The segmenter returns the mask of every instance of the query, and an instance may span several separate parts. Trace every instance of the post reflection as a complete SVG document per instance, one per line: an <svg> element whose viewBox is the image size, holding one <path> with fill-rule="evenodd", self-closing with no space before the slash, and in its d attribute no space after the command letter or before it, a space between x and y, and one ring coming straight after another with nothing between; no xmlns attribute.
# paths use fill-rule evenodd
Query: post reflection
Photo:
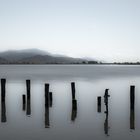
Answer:
<svg viewBox="0 0 140 140"><path fill-rule="evenodd" d="M72 110L71 117L71 121L75 121L75 120L77 116L77 100L72 100Z"/></svg>
<svg viewBox="0 0 140 140"><path fill-rule="evenodd" d="M6 106L5 102L1 102L1 122L6 122L7 121L6 116Z"/></svg>

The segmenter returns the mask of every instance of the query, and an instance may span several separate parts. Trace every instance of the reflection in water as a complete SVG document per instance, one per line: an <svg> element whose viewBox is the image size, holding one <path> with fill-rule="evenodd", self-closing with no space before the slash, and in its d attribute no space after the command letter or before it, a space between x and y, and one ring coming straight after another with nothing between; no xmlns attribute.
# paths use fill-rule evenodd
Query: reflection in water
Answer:
<svg viewBox="0 0 140 140"><path fill-rule="evenodd" d="M104 102L106 107L106 111L105 112L106 116L104 124L104 131L107 136L109 136L108 132L109 128L108 123L108 112L109 114L108 109L108 97L110 97L109 93L108 95L108 90L110 89L106 89L105 92L104 98Z"/></svg>
<svg viewBox="0 0 140 140"><path fill-rule="evenodd" d="M105 112L106 116L104 124L104 131L107 136L109 136L108 132L109 128L108 123L108 114L109 113Z"/></svg>
<svg viewBox="0 0 140 140"><path fill-rule="evenodd" d="M72 100L72 107L71 120L74 121L75 121L75 120L77 116L77 100Z"/></svg>
<svg viewBox="0 0 140 140"><path fill-rule="evenodd" d="M130 112L130 129L134 130L135 128L135 112L136 111L132 110Z"/></svg>
<svg viewBox="0 0 140 140"><path fill-rule="evenodd" d="M45 84L45 128L49 128L50 127L49 116L49 84Z"/></svg>
<svg viewBox="0 0 140 140"><path fill-rule="evenodd" d="M7 121L6 118L6 107L5 102L1 102L1 122L6 122Z"/></svg>
<svg viewBox="0 0 140 140"><path fill-rule="evenodd" d="M31 99L30 86L30 80L26 80L26 84L27 94L27 109L26 113L27 115L31 115Z"/></svg>
<svg viewBox="0 0 140 140"><path fill-rule="evenodd" d="M41 114L45 115L43 125L43 127L48 128L50 128L50 110L49 110L52 105L54 105L53 102L53 96L52 92L49 91L49 84L45 84L45 107ZM7 110L9 109L9 105L7 105L10 102L8 101L6 105L5 99L5 93L9 93L7 92L9 91L5 92L5 88L6 80L2 79L4 80L1 79L1 122L7 122L6 111ZM105 134L105 136L109 136L110 132L109 131L109 124L110 126L109 117L113 115L111 114L110 116L110 109L108 105L109 100L108 99L110 96L108 92L109 92L109 89L106 89L105 92L104 96L105 110L104 132L103 135ZM130 129L133 130L135 129L135 86L131 86L130 89ZM30 91L31 93L30 84L30 80L26 80L27 95L22 95L22 103L23 110L25 110L27 111L27 115L31 114L31 98ZM75 121L77 117L77 102L75 94L75 82L71 83L72 93L72 100L70 99L72 101L70 105L66 107L72 107L71 110L71 121ZM96 98L98 94L96 96L91 93L88 99L91 97L94 96L97 101L97 111L100 112L101 112L101 108L102 102L101 103L102 97L100 96L97 97L99 98ZM66 92L65 91L63 95L64 101L67 97ZM80 108L83 104L80 103L80 107L78 108L80 113L81 109ZM43 99L44 101L44 96L43 96L41 101L40 99L40 102L41 104ZM94 126L91 122L90 127L92 128ZM93 118L92 116L90 121L89 119L89 123L90 122L92 121ZM15 97L18 95L14 96L12 94L13 99L17 99L13 97ZM82 94L85 96L87 96L87 94ZM111 104L112 109L113 108L113 104ZM89 100L87 100L86 104L89 101ZM76 125L78 122L79 121L76 121ZM9 96L11 94L8 94L8 98ZM92 98L91 100L93 104L93 102ZM87 110L88 108L90 106L87 106ZM94 119L99 119L95 117ZM112 138L113 134L113 132L111 136ZM20 98L21 100L21 96L20 94ZM27 110L26 110L26 106L27 106ZM88 90L91 91L92 93L92 90ZM63 107L65 104L64 102ZM86 117L85 120L83 121L86 121ZM8 109L6 107L8 106ZM67 113L65 114L69 115ZM102 124L101 127L103 127ZM129 129L129 127L126 128ZM116 100L118 99L117 97ZM122 98L125 99L127 98ZM128 99L127 101L129 102ZM95 104L96 106L96 101ZM128 110L128 105L127 108ZM57 115L58 111L56 114ZM36 122L38 123L37 120ZM96 129L96 124L95 127ZM42 90L44 90L43 88ZM7 97L6 99L8 99ZM11 99L10 97L9 99ZM13 103L12 101L11 103ZM62 107L61 105L60 107ZM42 109L41 107L40 109ZM68 117L70 116L66 116ZM114 122L113 120L112 122ZM58 94L57 95L58 97ZM128 97L128 94L127 95ZM84 98L85 100L85 97ZM20 102L21 104L21 101ZM98 125L98 122L97 123Z"/></svg>
<svg viewBox="0 0 140 140"><path fill-rule="evenodd" d="M49 106L48 108L45 104L45 128L49 128L50 127L49 116Z"/></svg>
<svg viewBox="0 0 140 140"><path fill-rule="evenodd" d="M133 130L135 129L135 86L130 86L130 129Z"/></svg>
<svg viewBox="0 0 140 140"><path fill-rule="evenodd" d="M5 88L6 83L6 79L1 79L1 122L6 122L6 111L5 98L6 91Z"/></svg>

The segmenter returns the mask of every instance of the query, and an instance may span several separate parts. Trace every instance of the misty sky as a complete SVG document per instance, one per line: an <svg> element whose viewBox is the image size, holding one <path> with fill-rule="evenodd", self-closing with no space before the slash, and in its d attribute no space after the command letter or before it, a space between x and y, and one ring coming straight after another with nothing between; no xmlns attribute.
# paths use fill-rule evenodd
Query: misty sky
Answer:
<svg viewBox="0 0 140 140"><path fill-rule="evenodd" d="M63 54L74 57L90 57L111 62L114 61L140 61L140 0L0 0L0 51L11 49L19 49L36 48L48 51L54 53Z"/></svg>

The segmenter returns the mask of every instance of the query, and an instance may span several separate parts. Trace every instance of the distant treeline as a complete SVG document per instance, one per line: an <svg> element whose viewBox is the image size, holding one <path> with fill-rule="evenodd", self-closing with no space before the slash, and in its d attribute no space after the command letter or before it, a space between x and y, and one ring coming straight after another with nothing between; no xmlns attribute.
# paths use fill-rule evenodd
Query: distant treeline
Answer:
<svg viewBox="0 0 140 140"><path fill-rule="evenodd" d="M0 64L24 64L22 65L27 64L100 64L96 61L83 61L81 62L73 62L67 63L63 62L65 63L57 62L48 62L44 63L32 62L8 62L4 63L6 62L1 62Z"/></svg>

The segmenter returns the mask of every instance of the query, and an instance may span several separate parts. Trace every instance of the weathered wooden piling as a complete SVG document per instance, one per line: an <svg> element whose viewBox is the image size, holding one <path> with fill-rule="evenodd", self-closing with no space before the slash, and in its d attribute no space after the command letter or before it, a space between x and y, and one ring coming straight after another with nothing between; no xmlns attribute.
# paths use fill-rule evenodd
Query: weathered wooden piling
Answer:
<svg viewBox="0 0 140 140"><path fill-rule="evenodd" d="M72 82L71 84L72 94L72 98L74 101L75 97L75 82Z"/></svg>
<svg viewBox="0 0 140 140"><path fill-rule="evenodd" d="M98 96L97 99L97 112L99 112L100 114L101 110L101 96Z"/></svg>
<svg viewBox="0 0 140 140"><path fill-rule="evenodd" d="M49 106L52 107L53 97L52 92L49 92Z"/></svg>
<svg viewBox="0 0 140 140"><path fill-rule="evenodd" d="M104 102L106 107L106 111L105 112L106 116L104 124L104 131L107 136L109 136L108 133L109 129L108 122L108 97L110 97L109 92L108 94L109 89L105 89L104 100Z"/></svg>
<svg viewBox="0 0 140 140"><path fill-rule="evenodd" d="M45 84L45 128L49 128L50 127L49 116L49 84Z"/></svg>
<svg viewBox="0 0 140 140"><path fill-rule="evenodd" d="M26 84L27 96L27 108L26 113L27 115L31 115L31 91L30 82L31 84L30 80L26 80Z"/></svg>
<svg viewBox="0 0 140 140"><path fill-rule="evenodd" d="M135 127L135 87L136 86L132 85L130 87L130 129L133 129L134 131Z"/></svg>
<svg viewBox="0 0 140 140"><path fill-rule="evenodd" d="M6 79L1 79L1 102L5 102L5 96L6 92L5 87L6 83Z"/></svg>
<svg viewBox="0 0 140 140"><path fill-rule="evenodd" d="M6 90L5 88L6 84L6 79L1 79L1 122L6 122L6 106L5 102Z"/></svg>
<svg viewBox="0 0 140 140"><path fill-rule="evenodd" d="M106 89L105 92L104 97L104 101L106 108L105 114L106 112L108 115L108 97L110 97L109 93L108 95L108 90L110 89Z"/></svg>
<svg viewBox="0 0 140 140"><path fill-rule="evenodd" d="M49 107L49 84L45 84L45 103L46 107Z"/></svg>
<svg viewBox="0 0 140 140"><path fill-rule="evenodd" d="M26 109L26 95L22 95L22 106L24 112Z"/></svg>
<svg viewBox="0 0 140 140"><path fill-rule="evenodd" d="M72 98L72 108L71 119L73 122L76 118L77 114L77 101L75 97L75 82L71 82Z"/></svg>
<svg viewBox="0 0 140 140"><path fill-rule="evenodd" d="M135 86L131 85L130 88L130 109L134 110L135 106Z"/></svg>

